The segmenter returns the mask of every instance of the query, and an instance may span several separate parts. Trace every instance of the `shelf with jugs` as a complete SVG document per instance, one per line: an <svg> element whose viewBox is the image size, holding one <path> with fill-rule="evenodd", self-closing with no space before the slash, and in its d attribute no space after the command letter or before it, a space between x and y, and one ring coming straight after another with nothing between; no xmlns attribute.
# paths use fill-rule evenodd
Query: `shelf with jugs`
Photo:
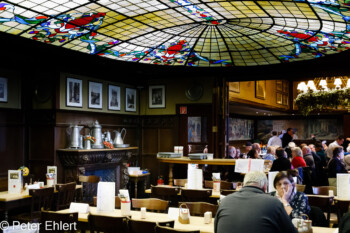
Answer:
<svg viewBox="0 0 350 233"><path fill-rule="evenodd" d="M113 140L112 137L111 132L107 130L103 134L102 127L97 120L96 120L90 129L90 133L84 136L79 133L85 126L73 125L68 127L66 131L69 139L68 149L113 149L114 147L119 148L126 148L130 146L129 144L124 144L124 139L127 132L125 128L123 128L119 131L120 130L114 130L115 136Z"/></svg>

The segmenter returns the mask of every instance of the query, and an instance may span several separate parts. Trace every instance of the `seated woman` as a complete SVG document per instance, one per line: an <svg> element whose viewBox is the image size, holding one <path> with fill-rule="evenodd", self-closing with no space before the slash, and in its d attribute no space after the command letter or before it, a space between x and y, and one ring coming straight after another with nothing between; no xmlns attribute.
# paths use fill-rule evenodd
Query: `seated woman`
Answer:
<svg viewBox="0 0 350 233"><path fill-rule="evenodd" d="M306 163L303 157L303 155L302 151L299 147L296 147L292 148L292 158L293 158L291 162L291 163L293 167L293 168L306 167Z"/></svg>
<svg viewBox="0 0 350 233"><path fill-rule="evenodd" d="M249 159L260 159L260 157L257 150L253 149L252 149L248 152L247 157Z"/></svg>
<svg viewBox="0 0 350 233"><path fill-rule="evenodd" d="M346 167L344 161L343 162L344 157L344 153L343 148L339 146L340 147L334 147L333 152L333 158L329 161L328 168L328 177L331 178L336 178L336 174L339 173L347 173Z"/></svg>
<svg viewBox="0 0 350 233"><path fill-rule="evenodd" d="M297 192L294 181L290 170L287 171L282 171L277 174L274 180L274 186L277 191L270 193L276 196L282 202L287 213L292 218L298 217L302 214L305 214L309 215L311 209L309 205L307 196L301 192Z"/></svg>

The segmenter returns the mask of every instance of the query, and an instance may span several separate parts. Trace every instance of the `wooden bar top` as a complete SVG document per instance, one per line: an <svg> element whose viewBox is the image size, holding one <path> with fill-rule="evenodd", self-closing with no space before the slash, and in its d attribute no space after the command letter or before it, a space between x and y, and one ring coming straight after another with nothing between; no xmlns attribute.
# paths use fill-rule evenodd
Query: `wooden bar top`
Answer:
<svg viewBox="0 0 350 233"><path fill-rule="evenodd" d="M105 149L59 149L56 151L65 152L89 152L106 151L115 151L132 150L136 150L140 148L136 147L124 147L126 148L121 148Z"/></svg>

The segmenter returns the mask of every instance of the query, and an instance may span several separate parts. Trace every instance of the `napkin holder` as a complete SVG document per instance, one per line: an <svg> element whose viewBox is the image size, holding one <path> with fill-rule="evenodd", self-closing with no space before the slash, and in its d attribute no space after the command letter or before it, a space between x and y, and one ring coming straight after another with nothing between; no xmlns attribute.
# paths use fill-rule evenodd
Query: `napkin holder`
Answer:
<svg viewBox="0 0 350 233"><path fill-rule="evenodd" d="M128 216L130 216L131 202L130 200L126 201L121 201L121 214L123 217Z"/></svg>
<svg viewBox="0 0 350 233"><path fill-rule="evenodd" d="M180 205L179 210L179 216L178 221L182 224L190 224L190 213L188 207L185 203L184 203Z"/></svg>
<svg viewBox="0 0 350 233"><path fill-rule="evenodd" d="M79 203L71 202L69 209L69 212L77 212L83 214L85 214L89 213L89 204L83 203Z"/></svg>

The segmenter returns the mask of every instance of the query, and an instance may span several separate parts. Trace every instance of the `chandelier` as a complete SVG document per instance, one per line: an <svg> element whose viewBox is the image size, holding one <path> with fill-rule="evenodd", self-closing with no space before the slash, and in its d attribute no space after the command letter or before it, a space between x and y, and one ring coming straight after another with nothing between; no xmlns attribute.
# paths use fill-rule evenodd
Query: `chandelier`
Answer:
<svg viewBox="0 0 350 233"><path fill-rule="evenodd" d="M335 109L347 109L350 113L350 79L347 77L333 77L329 78L315 78L314 80L310 80L306 82L300 82L297 87L298 95L295 100L295 103L299 110L302 114L307 115L311 112L314 111L330 110L331 111Z"/></svg>

